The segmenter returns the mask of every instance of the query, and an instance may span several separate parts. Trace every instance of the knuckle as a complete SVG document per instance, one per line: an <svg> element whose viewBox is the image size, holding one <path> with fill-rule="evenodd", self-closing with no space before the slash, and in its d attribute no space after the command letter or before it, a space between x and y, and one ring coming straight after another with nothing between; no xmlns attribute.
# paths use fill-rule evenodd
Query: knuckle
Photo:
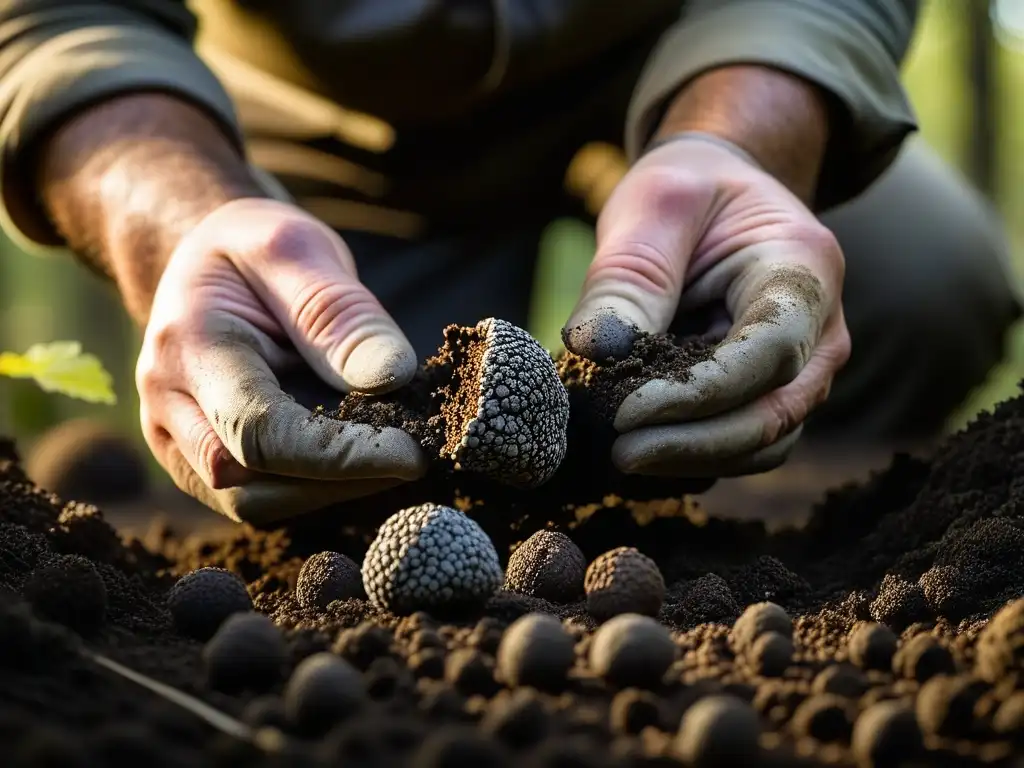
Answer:
<svg viewBox="0 0 1024 768"><path fill-rule="evenodd" d="M770 445L799 426L807 415L807 408L798 398L788 397L778 392L772 392L765 397L764 406L767 410L769 417L765 419L762 440L762 446Z"/></svg>
<svg viewBox="0 0 1024 768"><path fill-rule="evenodd" d="M648 170L644 180L644 195L659 214L678 214L681 209L692 207L699 201L704 200L712 190L710 183L704 178L696 174L684 172L674 168L659 168Z"/></svg>
<svg viewBox="0 0 1024 768"><path fill-rule="evenodd" d="M612 249L597 254L588 275L589 281L614 280L632 283L645 290L656 295L670 295L676 291L680 281L680 266L675 258L660 247L645 242L632 241L618 244Z"/></svg>
<svg viewBox="0 0 1024 768"><path fill-rule="evenodd" d="M312 251L323 248L327 241L324 231L315 221L299 215L290 215L279 218L270 225L265 237L264 246L269 255L276 259L282 259L290 261L303 259Z"/></svg>
<svg viewBox="0 0 1024 768"><path fill-rule="evenodd" d="M291 309L295 326L303 331L314 343L325 334L344 336L357 327L364 318L380 313L381 309L378 301L366 288L357 283L343 284L325 281L314 281L305 286L294 299Z"/></svg>

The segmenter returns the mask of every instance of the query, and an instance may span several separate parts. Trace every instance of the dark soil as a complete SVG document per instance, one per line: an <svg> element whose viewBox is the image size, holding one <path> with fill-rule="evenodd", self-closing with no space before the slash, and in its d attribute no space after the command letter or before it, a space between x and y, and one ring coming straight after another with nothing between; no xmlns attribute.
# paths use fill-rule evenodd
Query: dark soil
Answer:
<svg viewBox="0 0 1024 768"><path fill-rule="evenodd" d="M609 451L617 435L612 425L616 410L629 393L654 378L686 381L690 367L708 357L713 347L697 336L676 339L672 334L639 334L626 359L597 363L565 351L554 363L569 396L568 450L556 474L542 486L523 490L512 486L497 487L491 479L472 472L458 471L448 456L467 411L475 407L477 392L464 384L475 380L479 366L480 344L476 329L449 325L437 354L425 361L410 384L400 390L383 396L347 394L336 408L325 407L333 395L305 377L282 378L282 385L300 402L330 417L383 427L397 427L416 437L432 460L431 470L423 480L402 485L368 499L357 499L306 517L302 524L309 539L323 537L322 527L335 532L338 519L351 520L360 527L376 526L392 511L427 501L461 507L486 504L491 533L500 550L540 527L570 525L601 507L617 508L606 519L632 515L622 504L671 499L705 491L713 485L713 480L640 477L620 473L612 464Z"/></svg>
<svg viewBox="0 0 1024 768"><path fill-rule="evenodd" d="M476 615L457 623L443 623L421 612L403 619L374 609L362 598L331 602L325 609L300 607L294 586L305 557L327 549L361 560L370 531L357 535L339 526L258 531L242 526L222 541L179 540L168 532L114 544L98 510L69 504L29 484L8 441L0 447L0 765L212 765L533 765L628 766L715 765L731 759L745 765L1012 765L1024 736L1024 571L1019 543L1024 524L1024 397L1003 404L942 445L929 461L900 456L865 485L835 490L818 506L807 529L769 535L760 524L662 517L640 526L627 502L609 504L578 527L564 527L589 562L615 547L633 546L656 563L667 588L658 620L675 646L675 659L660 678L649 665L665 663L662 653L638 653L639 636L605 637L594 651L596 623L581 600L567 605L501 591ZM285 632L288 661L274 684L255 662L251 690L244 690L244 669L232 668L232 695L212 690L200 643L177 633L166 600L175 578L200 566L225 567L245 581L255 607ZM227 714L296 731L284 755L239 742L90 661L84 648L204 699ZM326 704L315 732L288 725L287 677L301 659L331 651L359 671L363 691L346 690L345 706ZM575 659L570 671L531 650L518 657L516 679L540 681L540 688L511 685L497 664L505 627L528 612L552 613L573 641ZM103 585L106 606L82 613L42 588L88 570L89 561ZM503 522L485 498L467 511L500 541ZM537 495L535 521L559 516ZM602 477L592 470L574 478L580 490ZM656 625L643 625L660 650L665 646ZM616 672L613 679L596 675L595 659ZM793 619L789 626L777 608L750 607L769 600ZM538 657L544 676L521 666ZM503 536L510 542L531 532L522 528ZM378 499L380 516L396 511Z"/></svg>

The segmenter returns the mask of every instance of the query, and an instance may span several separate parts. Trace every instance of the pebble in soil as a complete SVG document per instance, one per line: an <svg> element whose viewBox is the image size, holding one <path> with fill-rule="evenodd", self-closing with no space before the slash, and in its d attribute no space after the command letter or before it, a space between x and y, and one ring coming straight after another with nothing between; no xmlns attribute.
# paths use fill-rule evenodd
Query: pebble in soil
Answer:
<svg viewBox="0 0 1024 768"><path fill-rule="evenodd" d="M211 691L202 670L202 645L175 631L167 599L174 582L166 577L207 565L241 574L253 608L280 627L293 666L319 657L308 679L294 673L281 689L280 707L263 700L266 719L303 733L325 733L324 743L355 754L395 735L396 752L416 756L427 734L456 729L508 758L553 753L556 742L582 737L616 765L670 765L682 754L694 765L712 764L734 748L751 764L784 764L797 751L802 764L879 765L910 763L927 751L926 764L941 764L952 750L977 763L1013 750L1024 715L1024 581L1013 554L990 539L1006 526L976 524L998 518L1016 527L1024 516L1024 402L1015 399L948 440L929 461L900 457L864 485L836 490L818 507L807 529L768 536L747 523L658 519L647 526L631 526L621 517L604 529L636 544L661 572L666 592L657 618L673 644L673 656L656 686L643 690L634 678L617 684L596 671L600 635L617 620L590 615L585 601L561 603L502 590L457 620L417 613L402 618L361 598L334 600L325 609L301 607L294 588L304 559L325 548L359 557L362 552L325 539L305 550L289 532L240 528L220 542L162 537L149 543L123 542L119 553L80 539L73 554L90 559L107 592L107 618L84 640L32 609L25 589L33 573L64 552L61 515L67 503L29 484L9 443L0 442L0 637L5 651L0 686L0 758L37 748L43 720L89 765L109 765L112 754L167 765L219 764L211 731L188 716L160 709L145 692L92 668L77 655L78 643L99 642L120 661L200 695L241 717L252 697ZM573 643L574 660L558 692L519 686L508 691L495 657L513 620L536 612L553 616ZM771 645L790 657L782 676L764 676L764 661ZM248 765L273 765L274 760L256 753L245 760ZM590 559L612 548L594 549L577 541ZM360 711L379 721L372 735ZM118 722L132 714L120 730L95 725ZM702 614L704 602L719 608Z"/></svg>

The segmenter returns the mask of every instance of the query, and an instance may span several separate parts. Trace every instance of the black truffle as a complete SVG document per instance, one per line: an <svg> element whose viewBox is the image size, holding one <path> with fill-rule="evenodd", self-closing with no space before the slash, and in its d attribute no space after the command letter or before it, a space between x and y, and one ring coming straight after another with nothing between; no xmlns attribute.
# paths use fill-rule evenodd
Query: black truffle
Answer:
<svg viewBox="0 0 1024 768"><path fill-rule="evenodd" d="M492 696L501 688L495 679L495 665L493 659L478 651L468 647L451 652L445 660L445 679L462 694L468 696L478 695L486 697Z"/></svg>
<svg viewBox="0 0 1024 768"><path fill-rule="evenodd" d="M841 742L849 739L855 717L856 709L852 702L842 697L832 694L823 694L808 697L796 707L791 720L791 726L797 735L812 738L821 742Z"/></svg>
<svg viewBox="0 0 1024 768"><path fill-rule="evenodd" d="M399 614L407 614L419 610L455 612L478 608L502 585L503 574L494 545L477 523L458 510L435 504L427 503L399 511L384 522L367 552L362 567L363 584L370 601L375 607Z"/></svg>
<svg viewBox="0 0 1024 768"><path fill-rule="evenodd" d="M989 690L989 686L981 680L967 676L958 676L938 675L928 680L919 690L915 708L918 722L924 732L951 738L969 738L972 734L975 707L984 693Z"/></svg>
<svg viewBox="0 0 1024 768"><path fill-rule="evenodd" d="M497 660L498 671L503 681L512 687L527 686L543 689L557 689L564 685L566 676L575 659L575 649L572 637L567 633L559 620L549 614L531 613L516 620L505 632L498 649Z"/></svg>
<svg viewBox="0 0 1024 768"><path fill-rule="evenodd" d="M569 537L559 532L542 530L533 534L514 551L509 560L506 571L504 589L510 591L544 599L556 603L571 603L582 597L584 578L587 565L582 551Z"/></svg>
<svg viewBox="0 0 1024 768"><path fill-rule="evenodd" d="M792 620L782 607L774 603L762 602L748 606L734 624L730 634L730 639L735 649L739 652L743 652L751 648L758 637L769 632L774 632L788 638L792 637Z"/></svg>
<svg viewBox="0 0 1024 768"><path fill-rule="evenodd" d="M41 487L56 494L63 499L102 504L131 501L143 498L149 489L149 473L145 455L137 444L107 423L98 420L83 418L66 421L51 429L38 440L26 460L26 472Z"/></svg>
<svg viewBox="0 0 1024 768"><path fill-rule="evenodd" d="M472 330L450 326L446 331L447 347L452 350L456 382L455 390L442 407L446 428L446 442L442 450L460 469L483 474L494 480L518 487L531 488L543 484L556 472L566 454L569 399L550 354L526 331L504 320L491 318L480 321Z"/></svg>
<svg viewBox="0 0 1024 768"><path fill-rule="evenodd" d="M346 661L328 652L321 652L308 657L298 664L288 681L284 693L285 712L289 722L302 733L312 735L321 735L338 722L357 712L367 699L360 673Z"/></svg>
<svg viewBox="0 0 1024 768"><path fill-rule="evenodd" d="M865 766L884 766L902 764L919 756L923 748L922 735L913 710L903 702L896 700L885 700L872 705L859 716L854 726L851 742L853 755L859 764Z"/></svg>
<svg viewBox="0 0 1024 768"><path fill-rule="evenodd" d="M288 649L280 630L267 616L257 613L237 613L227 618L204 647L202 657L206 667L207 679L211 688L227 692L245 690L260 692L268 690L280 680L288 659Z"/></svg>
<svg viewBox="0 0 1024 768"><path fill-rule="evenodd" d="M662 716L661 705L658 697L648 691L632 688L627 688L618 692L612 700L609 713L609 720L614 731L623 735L638 735L647 727L659 727L662 722Z"/></svg>
<svg viewBox="0 0 1024 768"><path fill-rule="evenodd" d="M761 634L754 642L748 653L748 659L756 673L765 677L779 677L783 675L791 663L794 652L794 645L790 637L777 632L767 632Z"/></svg>
<svg viewBox="0 0 1024 768"><path fill-rule="evenodd" d="M906 678L922 683L934 676L942 674L953 675L956 671L956 662L949 649L934 636L922 633L912 638L900 647L893 659L893 668L896 673Z"/></svg>
<svg viewBox="0 0 1024 768"><path fill-rule="evenodd" d="M561 337L565 348L570 352L598 363L624 360L629 356L640 333L637 326L625 322L613 311L609 309L578 325L562 328Z"/></svg>
<svg viewBox="0 0 1024 768"><path fill-rule="evenodd" d="M713 695L702 698L689 707L683 717L675 741L675 750L685 763L697 768L756 765L760 751L759 740L761 728L757 713L747 702L730 695Z"/></svg>
<svg viewBox="0 0 1024 768"><path fill-rule="evenodd" d="M324 610L333 600L343 600L363 597L364 593L359 566L350 558L337 552L325 551L313 555L305 561L298 575L295 590L296 598L301 606L308 609Z"/></svg>
<svg viewBox="0 0 1024 768"><path fill-rule="evenodd" d="M709 573L692 582L678 601L665 607L666 617L678 626L687 627L709 622L733 621L741 611L738 604L727 582L718 574Z"/></svg>
<svg viewBox="0 0 1024 768"><path fill-rule="evenodd" d="M105 622L108 604L107 590L102 578L91 561L78 555L62 555L46 561L32 572L24 586L24 594L37 613L44 618L61 624L84 635L97 631Z"/></svg>
<svg viewBox="0 0 1024 768"><path fill-rule="evenodd" d="M664 601L666 587L662 574L653 560L632 547L619 547L599 555L587 569L584 582L588 612L600 622L619 614L628 613L657 616Z"/></svg>
<svg viewBox="0 0 1024 768"><path fill-rule="evenodd" d="M854 628L849 637L848 650L851 661L862 669L887 671L891 669L891 663L898 646L898 639L895 633L886 626L871 622L865 622Z"/></svg>
<svg viewBox="0 0 1024 768"><path fill-rule="evenodd" d="M615 685L624 687L631 686L641 688L653 687L659 684L675 658L676 646L666 627L650 617L637 614L621 614L604 623L592 637L589 647L589 662L593 672Z"/></svg>
<svg viewBox="0 0 1024 768"><path fill-rule="evenodd" d="M869 682L865 674L853 664L839 663L830 665L817 674L813 682L812 689L815 693L825 693L835 695L854 700L863 695L869 689Z"/></svg>
<svg viewBox="0 0 1024 768"><path fill-rule="evenodd" d="M203 567L186 574L177 581L168 593L168 605L178 631L201 641L207 641L230 615L252 611L253 604L245 585L239 577L223 568Z"/></svg>

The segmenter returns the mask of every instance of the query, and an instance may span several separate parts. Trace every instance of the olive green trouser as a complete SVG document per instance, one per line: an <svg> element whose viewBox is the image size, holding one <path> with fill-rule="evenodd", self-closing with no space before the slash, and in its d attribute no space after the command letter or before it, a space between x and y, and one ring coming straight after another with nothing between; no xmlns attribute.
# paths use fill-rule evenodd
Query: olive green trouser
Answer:
<svg viewBox="0 0 1024 768"><path fill-rule="evenodd" d="M1021 312L1016 285L1009 268L1009 248L997 217L977 193L918 139L913 139L890 170L860 198L821 217L838 237L848 263L843 304L853 343L852 357L835 381L829 400L808 421L805 435L873 443L931 440L950 414L1003 356L1006 331ZM492 315L525 326L534 276L535 257L543 225L560 212L552 210L550 218L509 216L506 225L435 235L417 243L361 232L341 232L355 255L363 282L374 292L402 326L421 357L436 351L442 327L449 323L470 324Z"/></svg>

